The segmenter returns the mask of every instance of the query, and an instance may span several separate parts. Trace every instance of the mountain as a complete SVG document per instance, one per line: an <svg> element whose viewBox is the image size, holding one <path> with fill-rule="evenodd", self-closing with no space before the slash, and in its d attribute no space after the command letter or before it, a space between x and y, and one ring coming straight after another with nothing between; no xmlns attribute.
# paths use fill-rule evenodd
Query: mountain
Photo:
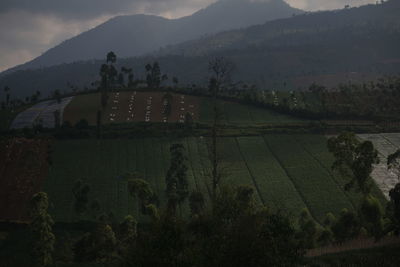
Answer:
<svg viewBox="0 0 400 267"><path fill-rule="evenodd" d="M332 11L327 11L310 13L294 16L289 19L279 19L260 25L250 27L246 29L241 29L228 31L167 47L161 51L156 55L172 55L201 56L220 51L244 49L250 47L254 48L277 47L296 47L308 45L322 45L326 46L334 43L338 45L348 41L347 37L355 41L359 38L373 39L377 38L371 33L378 34L381 30L383 35L397 33L399 29L400 13L400 1L396 0L392 0L378 5L369 5L356 8ZM383 39L382 45L387 45Z"/></svg>
<svg viewBox="0 0 400 267"><path fill-rule="evenodd" d="M143 55L165 46L197 38L207 34L212 34L222 31L245 27L252 25L265 23L267 21L279 18L288 17L302 12L299 10L291 7L282 0L221 0L189 16L177 19L166 19L161 17L149 15L132 15L115 17L100 25L71 39L65 41L31 61L16 68L21 69L36 68L84 60L101 59L105 57L106 53L112 50L120 57L127 57Z"/></svg>
<svg viewBox="0 0 400 267"><path fill-rule="evenodd" d="M350 81L368 81L384 75L399 74L400 66L400 15L400 1L392 0L378 5L370 5L354 8L325 12L316 12L267 22L263 24L242 29L223 32L163 48L152 55L122 59L118 58L117 67L125 66L133 68L136 78L144 78L144 65L155 60L159 61L163 73L178 77L181 85L188 84L207 85L209 58L217 56L225 56L234 62L236 66L233 76L235 81L243 81L265 89L288 89L305 88L314 82L329 86ZM99 79L98 72L103 60L85 61L32 70L21 70L0 78L0 88L8 84L16 95L30 94L40 89L44 95L55 89L70 90L69 83L80 88L91 87L92 82Z"/></svg>

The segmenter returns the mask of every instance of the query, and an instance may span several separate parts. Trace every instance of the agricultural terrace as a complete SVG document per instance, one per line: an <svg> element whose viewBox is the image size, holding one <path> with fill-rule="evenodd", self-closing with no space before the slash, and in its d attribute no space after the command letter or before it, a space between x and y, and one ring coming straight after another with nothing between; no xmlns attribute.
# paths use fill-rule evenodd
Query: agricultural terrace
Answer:
<svg viewBox="0 0 400 267"><path fill-rule="evenodd" d="M120 220L129 213L142 221L146 218L139 213L138 201L131 197L127 190L127 180L124 174L136 172L139 176L148 181L158 196L160 206L166 205L166 193L165 176L170 163L170 145L179 142L185 145L187 158L189 189L202 191L208 202L210 198L210 167L207 138L192 138L179 139L155 138L147 138L103 140L78 140L56 141L54 145L53 162L43 190L47 192L52 202L50 213L58 221L70 222L82 219L93 219L96 213L90 209L85 215L77 215L73 207L74 200L73 189L74 183L79 179L90 185L89 202L95 201L100 203L101 212L111 212L116 219ZM318 135L266 135L247 137L225 137L219 139L219 154L221 158L222 183L226 185L251 185L256 189L255 200L259 203L264 203L274 209L280 209L297 217L302 208L307 208L315 219L320 222L328 211L337 214L344 208L353 210L360 196L353 192L345 192L343 188L346 181L331 172L332 157L327 150L325 137ZM180 205L180 213L185 216L189 214L189 206L187 201ZM376 195L384 202L384 196L376 189Z"/></svg>
<svg viewBox="0 0 400 267"><path fill-rule="evenodd" d="M86 119L90 125L96 125L97 111L102 110L102 124L113 123L124 123L145 121L146 122L184 122L187 114L191 116L193 120L198 120L199 112L198 112L200 103L198 98L192 96L173 94L168 94L161 92L143 92L134 91L130 92L118 92L110 93L106 107L103 109L101 106L100 93L77 96L66 109L63 120L74 124L82 119Z"/></svg>
<svg viewBox="0 0 400 267"><path fill-rule="evenodd" d="M211 98L186 95L172 93L167 95L165 92L142 92L136 91L126 92L110 92L107 105L103 110L101 106L100 93L76 96L66 108L64 115L63 120L74 124L82 119L86 119L90 125L95 125L97 118L97 111L102 110L102 124L115 123L124 123L145 121L146 122L184 122L188 113L194 122L210 123L213 119L213 103ZM233 102L218 100L218 106L221 114L220 119L220 124L270 124L293 123L300 124L304 121L288 116L277 113L266 109L253 106L240 104Z"/></svg>

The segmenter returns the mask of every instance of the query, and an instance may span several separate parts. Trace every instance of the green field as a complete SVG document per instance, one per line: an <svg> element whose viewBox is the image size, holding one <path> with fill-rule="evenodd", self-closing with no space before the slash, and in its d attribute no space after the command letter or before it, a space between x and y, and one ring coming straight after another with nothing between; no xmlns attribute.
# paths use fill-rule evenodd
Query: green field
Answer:
<svg viewBox="0 0 400 267"><path fill-rule="evenodd" d="M78 140L56 141L53 147L53 162L44 190L49 193L52 204L51 213L57 221L71 222L81 219L93 219L90 213L83 216L76 215L73 206L73 197L72 188L75 181L79 178L91 185L90 200L99 200L104 212L112 212L116 219L121 220L126 214L131 214L144 221L144 217L138 211L138 202L127 194L127 182L121 175L130 172L136 172L149 182L157 193L161 207L165 205L165 175L169 165L169 146L177 142L185 144L188 160L188 178L191 191L195 189L202 191L208 202L210 197L210 166L206 139L193 137L176 140L164 138L147 138L104 140ZM256 190L255 198L257 202L263 203L272 208L284 210L297 217L302 208L307 207L316 220L321 221L327 212L337 213L344 208L353 210L359 198L357 193L343 191L344 179L331 173L330 168L333 159L327 150L325 137L317 135L266 135L247 137L220 137L218 149L222 162L223 184L236 185L243 184L253 186ZM187 202L180 205L180 212L186 216L190 210Z"/></svg>
<svg viewBox="0 0 400 267"><path fill-rule="evenodd" d="M304 120L281 114L265 108L258 107L251 105L246 105L233 102L218 100L218 108L220 113L220 124L252 124L250 125L258 124L301 124L305 122ZM203 97L200 109L200 122L207 123L212 122L213 118L213 103L211 99Z"/></svg>

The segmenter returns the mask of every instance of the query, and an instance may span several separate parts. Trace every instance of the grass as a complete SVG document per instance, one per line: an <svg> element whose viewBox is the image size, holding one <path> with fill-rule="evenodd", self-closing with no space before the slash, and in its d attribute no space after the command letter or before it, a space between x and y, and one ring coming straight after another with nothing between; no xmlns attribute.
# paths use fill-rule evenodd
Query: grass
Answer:
<svg viewBox="0 0 400 267"><path fill-rule="evenodd" d="M90 125L96 125L97 117L97 111L102 109L101 104L100 98L100 93L89 94L81 95L74 97L72 101L68 104L64 111L64 121L69 121L73 125L77 123L80 119L86 119Z"/></svg>
<svg viewBox="0 0 400 267"><path fill-rule="evenodd" d="M265 108L258 107L250 105L246 105L228 101L218 100L217 105L220 113L220 123L223 124L242 125L267 124L271 125L278 124L302 124L306 122L306 121L272 111ZM211 98L203 98L202 102L200 109L200 122L207 123L211 123L213 119L213 103Z"/></svg>
<svg viewBox="0 0 400 267"><path fill-rule="evenodd" d="M353 209L352 204L343 191L336 183L329 172L315 159L307 153L304 149L294 137L290 135L269 135L263 137L280 163L286 171L288 175L299 192L314 218L321 222L327 213L330 212L337 214L344 208Z"/></svg>
<svg viewBox="0 0 400 267"><path fill-rule="evenodd" d="M52 203L50 212L57 221L71 222L83 219L92 220L94 216L89 212L78 217L73 207L74 200L72 189L76 180L80 179L92 186L89 195L90 202L96 199L101 203L103 213L112 212L117 220L122 220L128 213L143 221L147 219L139 213L138 201L129 195L127 189L127 182L121 175L131 172L136 172L151 185L158 196L161 208L166 205L165 176L170 164L169 146L178 142L186 146L189 189L203 192L206 202L210 202L211 188L210 174L211 166L208 155L208 139L191 137L178 139L160 138L115 139L111 140L78 140L56 141L53 148L53 162L44 190L48 193ZM222 185L249 185L255 188L255 200L272 208L283 210L296 217L303 208L309 209L314 218L321 222L327 212L338 214L344 207L353 210L359 199L357 194L343 191L344 179L331 173L330 168L333 159L327 150L324 136L305 135L272 135L245 137L224 137L219 139L218 146L222 169ZM183 216L189 215L189 206L187 201L181 204L180 210Z"/></svg>

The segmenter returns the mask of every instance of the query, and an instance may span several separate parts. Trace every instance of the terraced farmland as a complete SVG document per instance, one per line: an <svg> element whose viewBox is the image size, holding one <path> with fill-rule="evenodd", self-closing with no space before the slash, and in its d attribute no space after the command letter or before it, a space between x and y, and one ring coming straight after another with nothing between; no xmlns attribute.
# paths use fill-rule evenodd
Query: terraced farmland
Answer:
<svg viewBox="0 0 400 267"><path fill-rule="evenodd" d="M80 140L58 141L54 144L53 163L44 190L49 193L52 204L51 213L57 221L72 221L92 218L89 212L84 216L77 216L73 209L73 197L72 188L77 178L86 182L92 187L89 196L90 201L98 199L104 212L112 211L115 218L119 220L129 213L143 221L144 217L138 213L138 202L127 193L127 182L122 174L136 171L151 184L158 196L160 205L164 206L166 201L164 177L169 166L169 146L177 142L185 144L188 160L188 178L191 191L195 189L203 192L208 203L210 196L210 163L208 157L207 139L201 138L170 139L164 138L137 138L139 139L91 140ZM223 184L236 185L244 184L252 186L256 189L255 200L275 209L281 209L297 217L302 208L307 207L314 218L320 222L327 212L337 213L344 208L353 209L360 197L354 193L344 192L343 187L345 181L331 173L330 168L332 158L327 150L324 137L315 135L267 135L263 136L219 138L219 154L222 160ZM181 214L188 215L189 207L187 202L180 206Z"/></svg>
<svg viewBox="0 0 400 267"><path fill-rule="evenodd" d="M171 106L171 110L168 116L163 113L165 107L163 98L166 93L160 92L145 92L134 91L130 92L111 93L106 108L103 110L100 104L100 93L76 96L67 107L63 119L74 124L80 120L85 119L92 125L96 124L97 111L102 109L102 120L103 124L114 123L125 123L142 121L151 122L183 122L187 113L191 115L194 121L205 123L210 123L213 119L213 112L212 99L204 97L200 97L178 94L172 94ZM266 109L253 106L240 104L233 102L218 100L218 106L222 115L220 123L225 124L243 124L247 125L262 124L303 124L305 121L292 117L280 114Z"/></svg>
<svg viewBox="0 0 400 267"><path fill-rule="evenodd" d="M257 107L249 105L240 104L233 102L218 100L218 106L221 113L221 124L252 124L250 125L258 124L301 124L307 122L290 116L285 115L263 108ZM213 120L212 100L208 98L202 98L201 107L200 117L200 121L205 123L210 122Z"/></svg>
<svg viewBox="0 0 400 267"><path fill-rule="evenodd" d="M148 122L183 122L187 113L191 115L194 120L198 119L199 98L195 97L178 94L171 94L171 99L169 100L170 110L169 114L164 114L166 103L164 97L165 93L161 92L144 92L134 91L130 92L120 92L110 93L107 105L103 110L100 104L100 93L77 96L66 109L64 119L74 124L82 119L86 119L92 125L96 124L97 111L102 110L102 120L103 124L112 123L120 123L145 121Z"/></svg>

